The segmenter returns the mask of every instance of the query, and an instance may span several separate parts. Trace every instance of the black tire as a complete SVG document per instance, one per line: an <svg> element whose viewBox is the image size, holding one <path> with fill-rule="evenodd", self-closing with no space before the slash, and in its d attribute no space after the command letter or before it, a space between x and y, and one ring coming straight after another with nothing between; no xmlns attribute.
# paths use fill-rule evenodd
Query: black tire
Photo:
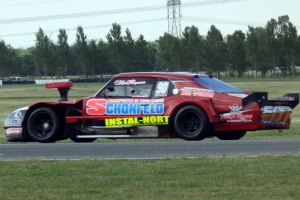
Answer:
<svg viewBox="0 0 300 200"><path fill-rule="evenodd" d="M232 131L230 132L216 132L216 137L220 139L221 140L238 140L245 136L246 132L247 131Z"/></svg>
<svg viewBox="0 0 300 200"><path fill-rule="evenodd" d="M73 142L80 143L90 143L95 141L96 140L98 139L96 138L70 138Z"/></svg>
<svg viewBox="0 0 300 200"><path fill-rule="evenodd" d="M209 122L207 118L206 113L200 108L196 106L192 105L188 105L181 108L176 114L174 120L174 127L178 137L179 137L186 140L201 140L207 137L208 136L208 132Z"/></svg>
<svg viewBox="0 0 300 200"><path fill-rule="evenodd" d="M32 112L29 117L27 121L27 128L29 136L35 141L43 143L49 143L54 142L57 140L60 128L61 122L61 121L58 115L53 109L46 107L40 107Z"/></svg>

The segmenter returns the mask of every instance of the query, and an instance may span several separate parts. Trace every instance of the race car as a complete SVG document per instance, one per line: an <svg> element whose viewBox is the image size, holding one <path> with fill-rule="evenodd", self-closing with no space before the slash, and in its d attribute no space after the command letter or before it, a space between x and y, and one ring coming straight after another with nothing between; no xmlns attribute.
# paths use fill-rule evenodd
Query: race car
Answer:
<svg viewBox="0 0 300 200"><path fill-rule="evenodd" d="M268 92L259 92L249 93L232 86L212 76L188 73L162 72L147 72L142 73L124 73L116 75L108 82L93 96L68 101L68 92L73 85L71 81L50 83L46 84L46 88L57 88L61 98L57 101L41 101L14 111L4 120L4 131L7 141L34 141L44 143L49 143L70 138L75 142L92 142L99 138L117 139L128 138L180 138L186 140L200 140L210 137L216 137L222 140L237 140L243 137L247 131L274 129L281 130L290 128L292 109L299 104L299 93L286 94L281 97L268 97Z"/></svg>

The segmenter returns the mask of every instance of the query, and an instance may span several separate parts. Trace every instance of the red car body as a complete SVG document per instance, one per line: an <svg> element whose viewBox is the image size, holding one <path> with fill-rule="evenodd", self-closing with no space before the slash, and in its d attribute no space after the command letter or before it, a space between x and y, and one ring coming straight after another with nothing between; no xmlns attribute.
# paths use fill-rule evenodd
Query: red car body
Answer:
<svg viewBox="0 0 300 200"><path fill-rule="evenodd" d="M299 103L299 93L287 94L282 97L269 98L267 92L260 92L248 93L210 76L187 73L147 72L143 73L126 73L116 75L94 95L86 98L71 100L67 99L68 91L72 86L72 82L48 83L45 88L58 88L61 98L58 102L49 101L37 102L27 107L21 108L11 113L6 119L4 123L5 136L8 141L25 141L52 142L69 138L76 142L91 142L99 138L181 138L187 140L201 140L208 137L217 137L223 140L236 140L241 138L249 131L273 129L290 129L292 109Z"/></svg>

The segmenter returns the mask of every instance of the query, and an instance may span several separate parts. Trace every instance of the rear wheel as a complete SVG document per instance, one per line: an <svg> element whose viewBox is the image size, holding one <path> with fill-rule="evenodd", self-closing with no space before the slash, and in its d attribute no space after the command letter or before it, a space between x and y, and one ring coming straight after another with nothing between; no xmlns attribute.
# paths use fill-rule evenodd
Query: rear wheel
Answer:
<svg viewBox="0 0 300 200"><path fill-rule="evenodd" d="M95 141L96 140L98 139L96 138L70 138L73 142L80 143L90 143Z"/></svg>
<svg viewBox="0 0 300 200"><path fill-rule="evenodd" d="M238 140L242 138L246 133L246 131L233 131L229 132L218 132L216 133L216 137L220 139L221 140Z"/></svg>
<svg viewBox="0 0 300 200"><path fill-rule="evenodd" d="M207 137L209 122L205 113L202 109L196 106L192 105L188 105L181 108L176 114L174 120L174 127L177 134L180 138L187 140L201 140Z"/></svg>
<svg viewBox="0 0 300 200"><path fill-rule="evenodd" d="M54 142L57 140L60 128L61 122L61 121L58 115L53 109L46 107L42 107L33 111L30 115L27 121L27 130L30 137L34 140L38 142L45 143L49 143Z"/></svg>

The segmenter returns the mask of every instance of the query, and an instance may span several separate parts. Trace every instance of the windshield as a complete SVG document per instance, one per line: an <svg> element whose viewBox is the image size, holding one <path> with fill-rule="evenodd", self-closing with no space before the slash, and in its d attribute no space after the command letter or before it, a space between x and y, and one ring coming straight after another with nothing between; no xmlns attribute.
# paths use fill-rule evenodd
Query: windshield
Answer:
<svg viewBox="0 0 300 200"><path fill-rule="evenodd" d="M241 90L222 81L216 78L211 77L207 76L200 76L196 78L194 78L195 81L203 86L216 92L223 93L243 93L245 92Z"/></svg>

